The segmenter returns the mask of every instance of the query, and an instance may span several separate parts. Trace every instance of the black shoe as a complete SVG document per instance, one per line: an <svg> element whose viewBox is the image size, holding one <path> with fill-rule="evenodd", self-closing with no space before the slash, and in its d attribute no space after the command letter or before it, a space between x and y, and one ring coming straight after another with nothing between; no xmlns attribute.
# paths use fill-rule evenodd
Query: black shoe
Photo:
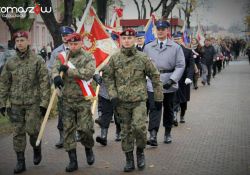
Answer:
<svg viewBox="0 0 250 175"><path fill-rule="evenodd" d="M101 145L106 146L107 144L107 138L108 128L101 128L101 136L97 136L96 138L96 142L100 143Z"/></svg>
<svg viewBox="0 0 250 175"><path fill-rule="evenodd" d="M147 140L147 145L154 146L158 146L157 139L157 131L153 129L154 130L150 131L150 137L148 141Z"/></svg>
<svg viewBox="0 0 250 175"><path fill-rule="evenodd" d="M63 134L64 136L63 131L59 130L59 133L60 137L58 143L55 144L55 147L59 148L57 149L63 148L63 143L64 141Z"/></svg>
<svg viewBox="0 0 250 175"><path fill-rule="evenodd" d="M121 142L121 137L120 132L117 132L116 135L115 141L119 142L120 140Z"/></svg>
<svg viewBox="0 0 250 175"><path fill-rule="evenodd" d="M138 147L136 151L137 159L137 165L140 170L144 169L145 167L145 160L144 149L139 148Z"/></svg>
<svg viewBox="0 0 250 175"><path fill-rule="evenodd" d="M66 168L66 170L65 168L66 172L72 172L78 169L78 164L77 160L76 149L71 149L73 150L68 151L69 158L70 160L69 164Z"/></svg>
<svg viewBox="0 0 250 175"><path fill-rule="evenodd" d="M171 128L166 128L165 130L164 143L169 144L172 142L172 138L170 132L171 132Z"/></svg>
<svg viewBox="0 0 250 175"><path fill-rule="evenodd" d="M199 89L198 88L198 86L194 87L195 90Z"/></svg>
<svg viewBox="0 0 250 175"><path fill-rule="evenodd" d="M204 81L200 82L205 86L206 83Z"/></svg>
<svg viewBox="0 0 250 175"><path fill-rule="evenodd" d="M34 156L33 157L33 161L34 165L38 165L41 161L42 160L41 149L41 142L40 145L37 147L33 148Z"/></svg>
<svg viewBox="0 0 250 175"><path fill-rule="evenodd" d="M180 123L185 123L185 121L184 116L180 116Z"/></svg>
<svg viewBox="0 0 250 175"><path fill-rule="evenodd" d="M22 172L26 170L25 160L24 153L25 152L16 152L17 158L17 163L15 169L14 168L14 173L17 174Z"/></svg>
<svg viewBox="0 0 250 175"><path fill-rule="evenodd" d="M96 118L95 121L95 123L99 125L101 128L101 123L100 118Z"/></svg>
<svg viewBox="0 0 250 175"><path fill-rule="evenodd" d="M135 169L134 160L133 151L125 153L126 157L126 164L124 168L124 172L130 172L134 170Z"/></svg>
<svg viewBox="0 0 250 175"><path fill-rule="evenodd" d="M210 82L207 82L208 85L210 85Z"/></svg>
<svg viewBox="0 0 250 175"><path fill-rule="evenodd" d="M95 161L94 153L93 152L92 148L85 148L85 152L88 165L92 165Z"/></svg>

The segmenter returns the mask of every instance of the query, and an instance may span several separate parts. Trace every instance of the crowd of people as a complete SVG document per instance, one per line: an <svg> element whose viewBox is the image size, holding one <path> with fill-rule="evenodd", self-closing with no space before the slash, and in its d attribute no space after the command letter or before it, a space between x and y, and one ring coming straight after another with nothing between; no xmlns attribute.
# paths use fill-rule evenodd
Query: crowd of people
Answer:
<svg viewBox="0 0 250 175"><path fill-rule="evenodd" d="M165 132L163 140L165 144L171 144L173 140L171 133L173 125L186 122L185 114L190 100L191 87L197 91L200 81L203 86L211 84L211 80L227 66L233 59L237 60L240 52L247 45L241 40L206 38L204 47L194 37L190 44L183 43L182 32L177 32L172 35L172 39L168 38L169 22L160 19L156 24L157 39L145 45L145 32L132 29L126 29L120 33L120 43L121 47L115 54L111 56L109 62L99 73L95 73L95 61L90 54L82 49L82 36L78 34L69 26L64 26L60 28L63 43L52 51L51 46L42 48L45 60L29 49L27 32L19 31L14 36L16 47L16 55L5 63L0 78L0 108L2 115L8 115L14 128L13 137L13 143L17 158L17 164L13 173L20 173L26 170L25 160L26 138L26 132L30 137L30 143L33 148L34 156L34 165L38 165L42 161L41 144L35 145L42 120L47 110L50 96L50 86L54 86L61 91L57 104L58 110L58 120L59 140L55 147L65 149L69 157L69 164L64 171L69 172L77 170L78 166L76 147L77 140L84 146L87 162L90 166L96 161L93 149L95 141L104 146L108 145L107 136L111 121L114 116L116 127L115 140L120 141L126 160L123 172L130 172L135 169L134 148L136 157L138 169L143 170L146 164L144 150L146 146L158 147L158 132L160 127L161 117ZM98 96L98 118L94 121L90 110L91 101L83 97L79 82L83 80L88 81L92 79L101 87ZM94 122L101 127L100 133L94 140ZM61 58L62 52L67 56ZM147 130L150 135L147 139ZM180 112L180 120L177 118ZM249 50L245 53L250 55Z"/></svg>

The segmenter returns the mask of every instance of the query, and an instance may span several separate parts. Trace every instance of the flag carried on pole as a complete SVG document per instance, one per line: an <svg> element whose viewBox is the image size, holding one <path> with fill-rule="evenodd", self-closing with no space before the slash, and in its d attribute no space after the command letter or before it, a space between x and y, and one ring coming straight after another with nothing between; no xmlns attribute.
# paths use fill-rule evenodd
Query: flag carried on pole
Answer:
<svg viewBox="0 0 250 175"><path fill-rule="evenodd" d="M111 55L116 51L118 47L107 32L106 33L105 27L101 22L97 16L93 7L90 7L87 15L85 19L80 21L82 22L81 23L79 27L79 32L82 36L83 38L83 49L91 53L95 59L96 61L96 69L99 71L108 61Z"/></svg>

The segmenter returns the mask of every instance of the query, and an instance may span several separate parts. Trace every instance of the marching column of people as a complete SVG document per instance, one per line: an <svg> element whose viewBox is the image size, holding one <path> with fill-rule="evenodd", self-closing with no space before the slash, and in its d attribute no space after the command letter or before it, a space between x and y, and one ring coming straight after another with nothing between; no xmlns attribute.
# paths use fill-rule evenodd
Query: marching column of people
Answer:
<svg viewBox="0 0 250 175"><path fill-rule="evenodd" d="M33 164L38 165L42 159L41 145L35 145L43 117L46 113L50 95L50 81L62 92L58 99L58 108L59 114L57 127L60 134L59 142L55 145L58 149L64 147L69 157L69 164L64 171L71 172L78 169L78 164L76 150L76 131L78 132L79 140L84 147L87 164L92 165L95 161L95 156L93 151L94 141L93 137L94 131L94 123L90 108L92 102L84 98L80 86L75 82L79 79L88 81L93 78L101 87L98 97L98 103L100 115L96 122L101 126L101 133L96 138L96 142L106 146L108 141L107 136L111 120L114 115L116 126L116 141L121 141L121 146L126 158L126 163L124 167L125 173L135 170L134 149L136 144L137 166L140 170L144 169L146 164L144 152L146 145L158 146L157 136L160 126L161 118L163 114L164 143L168 144L172 142L171 132L173 124L178 125L177 114L180 109L180 123L185 123L185 113L187 109L187 103L190 99L190 87L193 82L194 89L198 89L198 78L202 77L201 83L210 85L211 77L222 71L232 58L231 52L233 44L227 40L218 40L206 38L203 48L196 39L192 40L190 47L182 42L183 33L179 32L173 34L174 41L168 37L170 24L164 20L160 20L155 23L157 39L147 44L144 43L145 31L136 32L132 29L125 29L120 35L121 49L111 57L108 64L102 69L103 77L95 73L95 61L90 54L82 49L82 36L74 32L72 28L65 26L60 28L63 44L53 51L49 60L47 70L44 60L30 50L28 42L28 33L24 31L18 31L14 36L16 47L16 55L4 64L0 78L0 112L4 115L8 115L13 126L13 145L17 158L17 163L13 173L20 173L26 170L25 158L26 140L26 132L30 138L30 143L33 148ZM67 58L59 58L59 53L67 52ZM245 53L250 57L249 46ZM148 128L146 124L147 115L149 119ZM147 140L147 128L149 132L149 137ZM62 71L63 77L59 76Z"/></svg>

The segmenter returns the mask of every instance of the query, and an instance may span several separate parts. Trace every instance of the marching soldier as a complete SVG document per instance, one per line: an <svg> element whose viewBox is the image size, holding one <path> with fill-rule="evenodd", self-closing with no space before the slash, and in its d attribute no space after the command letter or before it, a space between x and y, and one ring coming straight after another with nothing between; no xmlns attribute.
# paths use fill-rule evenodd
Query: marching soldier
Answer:
<svg viewBox="0 0 250 175"><path fill-rule="evenodd" d="M95 70L95 62L91 55L82 50L82 38L80 34L74 33L67 37L68 42L70 50L69 56L69 60L72 66L70 67L57 60L52 70L52 76L54 80L55 87L56 87L62 90L62 87L64 87L62 93L62 107L63 119L64 141L64 148L68 153L70 161L68 166L66 168L66 172L70 172L74 171L78 169L78 165L76 151L76 143L75 134L76 130L78 131L81 144L85 147L85 152L88 164L91 165L95 162L94 154L92 148L94 145L94 141L93 137L94 129L93 127L94 123L92 118L91 109L91 102L84 99L80 86L76 82L76 80L83 80L88 81L93 77ZM59 75L61 72L65 72L63 78Z"/></svg>
<svg viewBox="0 0 250 175"><path fill-rule="evenodd" d="M157 105L161 107L163 98L162 89L162 84L160 81L159 73L156 68L144 53L137 50L134 45L135 43L135 31L132 29L127 29L121 33L121 43L122 47L120 51L112 56L107 66L104 70L103 77L107 87L113 106L118 114L118 118L121 124L121 139L122 149L125 153L126 157L126 164L124 168L124 172L129 172L135 170L134 161L134 157L133 153L135 140L136 140L136 147L137 165L139 169L143 169L145 165L144 149L146 145L146 101L147 97L146 80L146 76L151 77L155 91L155 100Z"/></svg>
<svg viewBox="0 0 250 175"><path fill-rule="evenodd" d="M3 116L6 110L13 126L13 143L17 158L17 164L14 170L14 173L20 173L26 170L24 151L26 147L26 132L30 137L30 143L33 148L34 155L33 162L36 166L39 164L42 158L41 149L41 144L38 146L35 145L39 132L42 117L45 115L49 101L50 95L49 77L44 60L39 56L34 54L29 48L28 33L24 31L20 31L14 34L14 38L16 46L16 55L7 61L0 76L0 109ZM8 98L10 102L10 106L6 106Z"/></svg>
<svg viewBox="0 0 250 175"><path fill-rule="evenodd" d="M171 131L174 115L173 107L174 103L175 92L177 91L178 87L178 83L183 73L185 66L185 60L183 52L181 46L175 43L171 40L167 38L168 34L168 27L171 25L166 21L160 20L156 22L156 27L157 39L150 43L145 46L144 51L159 70L161 79L164 85L163 86L164 90L163 91L164 97L163 104L164 108L163 115L163 125L165 128L165 132L164 143L168 144L172 142ZM159 112L155 116L152 115L153 118L149 118L150 140L150 142L154 142L154 145L157 145L157 133L159 128L161 117L161 113ZM157 90L152 87L153 86L149 78L147 82L149 92L154 92ZM157 106L154 107L159 111L161 108L157 108Z"/></svg>
<svg viewBox="0 0 250 175"><path fill-rule="evenodd" d="M62 26L60 29L60 31L62 38L63 43L54 50L53 51L51 55L51 58L49 58L48 67L48 68L51 73L52 68L56 61L57 57L60 52L67 51L69 48L68 43L67 45L66 37L74 32L74 30L70 27L66 26ZM62 148L63 146L63 132L62 111L62 98L58 97L57 110L58 108L58 122L57 129L58 127L60 137L58 142L54 145L58 148Z"/></svg>

